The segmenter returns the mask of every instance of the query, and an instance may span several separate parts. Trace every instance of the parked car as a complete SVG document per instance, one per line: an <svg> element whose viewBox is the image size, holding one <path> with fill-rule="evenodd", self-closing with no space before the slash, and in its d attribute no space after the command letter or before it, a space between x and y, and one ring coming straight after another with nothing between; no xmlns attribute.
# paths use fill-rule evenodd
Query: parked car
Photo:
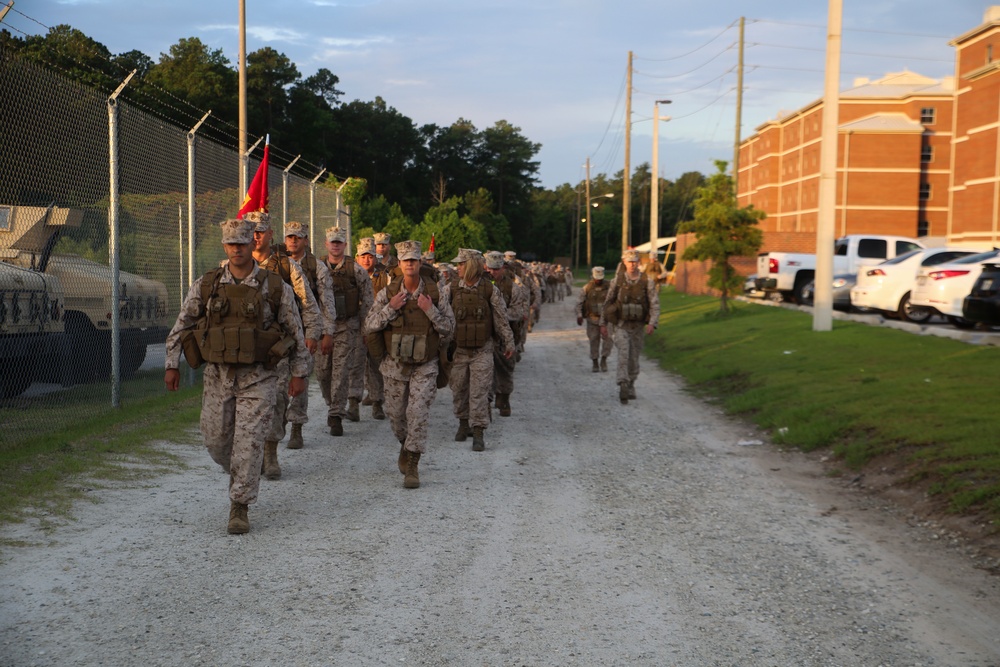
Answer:
<svg viewBox="0 0 1000 667"><path fill-rule="evenodd" d="M856 284L850 291L850 302L856 306L878 310L886 314L915 322L926 322L933 314L933 310L911 305L911 293L918 268L934 266L974 254L974 250L952 247L939 247L935 248L913 250L874 266L860 269L857 274Z"/></svg>
<svg viewBox="0 0 1000 667"><path fill-rule="evenodd" d="M986 263L981 265L982 270L969 295L963 300L963 318L968 321L993 326L1000 326L1000 263Z"/></svg>
<svg viewBox="0 0 1000 667"><path fill-rule="evenodd" d="M849 311L853 308L850 298L850 290L856 283L856 274L846 274L834 275L832 283L832 305L834 309L845 311ZM815 298L815 282L811 281L802 288L797 296L798 302L803 305L812 306Z"/></svg>
<svg viewBox="0 0 1000 667"><path fill-rule="evenodd" d="M961 328L972 328L976 323L965 318L963 312L963 302L982 272L983 264L996 260L1000 255L1000 248L985 252L969 255L955 261L931 267L921 267L917 272L910 300L913 306L927 309L945 316L952 325Z"/></svg>

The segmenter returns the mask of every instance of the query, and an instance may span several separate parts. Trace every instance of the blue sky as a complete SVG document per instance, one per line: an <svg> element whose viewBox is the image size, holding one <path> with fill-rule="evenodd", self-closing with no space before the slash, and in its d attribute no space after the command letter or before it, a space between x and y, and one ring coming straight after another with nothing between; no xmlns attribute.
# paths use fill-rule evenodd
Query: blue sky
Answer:
<svg viewBox="0 0 1000 667"><path fill-rule="evenodd" d="M541 144L539 178L545 188L583 180L585 160L590 156L593 174L613 174L624 168L625 82L629 50L634 56L631 166L651 161L653 101L672 99L660 112L672 119L660 125L660 176L672 179L687 171L712 172L714 159L731 159L735 127L738 20L746 17L743 138L767 120L820 98L822 94L827 2L813 0L246 0L248 52L268 45L289 56L304 77L324 66L339 77L346 101L379 97L416 122L446 125L465 117L482 130L503 119L520 128L526 138ZM137 48L156 60L181 38L195 36L236 63L238 55L238 0L18 0L3 25L17 35L44 33L49 26L67 23L107 46L114 54ZM842 89L859 76L875 78L906 69L937 78L954 74L953 51L947 41L979 25L990 2L979 0L844 0Z"/></svg>

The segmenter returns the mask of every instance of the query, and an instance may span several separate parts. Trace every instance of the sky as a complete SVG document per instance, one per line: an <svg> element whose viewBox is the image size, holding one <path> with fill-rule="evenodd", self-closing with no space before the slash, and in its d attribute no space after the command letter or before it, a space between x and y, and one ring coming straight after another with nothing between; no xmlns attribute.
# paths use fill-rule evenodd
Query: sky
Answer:
<svg viewBox="0 0 1000 667"><path fill-rule="evenodd" d="M547 188L583 182L589 157L591 177L613 176L625 168L625 109L629 52L633 54L630 164L651 163L654 103L662 99L659 138L658 171L661 178L673 179L688 171L715 172L714 160L731 160L736 133L737 71L740 18L744 18L744 84L741 137L751 136L762 123L822 98L828 5L820 0L324 0L246 0L247 52L269 46L291 58L304 78L323 66L339 77L344 101L382 99L418 125L432 123L444 127L464 117L482 131L505 119L538 145L539 184ZM49 27L68 23L116 53L140 50L156 61L182 38L198 37L212 49L221 49L235 67L238 61L239 0L17 0L1 26L20 36L46 33ZM937 79L954 74L954 52L948 41L980 25L990 2L977 0L844 0L841 89L850 88L857 77L877 78L907 69Z"/></svg>

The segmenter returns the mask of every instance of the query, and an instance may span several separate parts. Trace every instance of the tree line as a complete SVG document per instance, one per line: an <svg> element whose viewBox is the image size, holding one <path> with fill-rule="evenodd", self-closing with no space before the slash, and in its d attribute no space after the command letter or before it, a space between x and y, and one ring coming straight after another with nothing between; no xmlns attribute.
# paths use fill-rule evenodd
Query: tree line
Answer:
<svg viewBox="0 0 1000 667"><path fill-rule="evenodd" d="M503 119L481 130L470 119L460 118L447 125L419 125L382 99L345 101L339 77L325 67L304 78L289 57L268 46L247 54L247 130L252 137L270 134L272 148L327 170L331 176L323 184L335 188L349 178L356 187L347 188L357 232L388 231L397 239L411 237L427 242L433 233L441 259L458 247L516 249L521 257L547 260L578 255L581 263L586 261L582 218L587 216L583 182L547 189L539 186L537 153L542 146L523 135L520 128ZM117 54L69 25L58 25L41 35L20 38L0 31L0 57L16 57L35 62L87 86L111 92L134 70L134 76L124 93L125 99L187 130L210 108L213 114L199 134L228 145L235 144L238 131L238 71L220 49L211 49L196 37L181 38L156 60L137 50ZM616 198L591 211L594 264L616 265L621 246L623 170L610 177L599 173L591 182L591 194L614 193ZM674 181L660 180L660 236L673 234L678 225L692 218L695 193L706 181L702 174L690 171ZM632 174L631 246L648 241L650 169L644 162Z"/></svg>

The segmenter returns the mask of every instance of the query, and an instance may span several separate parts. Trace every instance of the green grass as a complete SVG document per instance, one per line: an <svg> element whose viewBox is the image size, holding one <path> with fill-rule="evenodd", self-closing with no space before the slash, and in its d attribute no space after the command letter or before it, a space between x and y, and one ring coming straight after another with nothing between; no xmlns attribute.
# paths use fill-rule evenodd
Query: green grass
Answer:
<svg viewBox="0 0 1000 667"><path fill-rule="evenodd" d="M61 393L58 400L19 401L18 407L0 409L0 419L5 425L30 417L32 428L4 428L4 438L0 445L0 522L16 522L33 515L47 525L47 517L68 517L72 502L90 497L87 490L116 483L140 481L180 465L180 458L153 444L157 440L192 443L191 428L197 425L201 402L201 384L168 395L163 386L162 370L130 381L123 388L122 408L111 408L107 386L91 385L76 387Z"/></svg>
<svg viewBox="0 0 1000 667"><path fill-rule="evenodd" d="M683 295L664 290L659 330L647 341L646 353L658 359L662 367L685 378L694 393L715 398L729 413L742 416L769 430L774 442L807 450L830 449L844 468L857 470L891 461L900 467L903 483L920 484L951 512L980 514L1000 526L1000 439L997 434L992 380L1000 375L1000 349L834 319L832 332L813 332L810 313L737 302L729 318L718 315L718 299Z"/></svg>

